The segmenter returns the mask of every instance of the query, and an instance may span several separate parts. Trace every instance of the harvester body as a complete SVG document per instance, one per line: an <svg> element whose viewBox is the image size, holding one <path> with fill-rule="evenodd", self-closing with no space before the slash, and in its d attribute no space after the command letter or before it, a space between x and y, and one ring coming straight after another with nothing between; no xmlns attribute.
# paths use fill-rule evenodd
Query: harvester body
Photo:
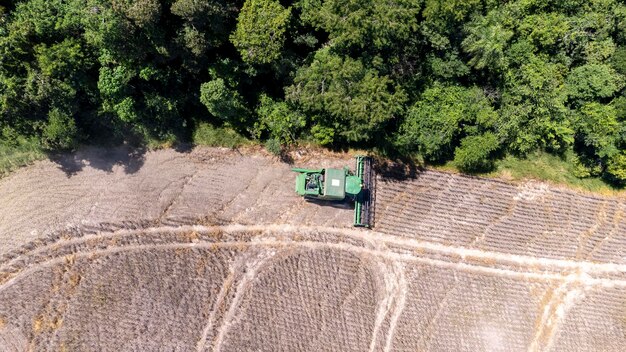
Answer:
<svg viewBox="0 0 626 352"><path fill-rule="evenodd" d="M331 168L319 169L315 169L293 168L292 170L298 173L295 184L295 190L297 194L306 198L334 201L341 201L348 199L355 202L355 211L354 226L370 227L370 208L373 183L372 173L370 163L370 157L357 156L356 175L346 167L342 169Z"/></svg>
<svg viewBox="0 0 626 352"><path fill-rule="evenodd" d="M296 193L307 198L313 198L327 200L344 200L347 196L353 199L361 190L362 179L353 175L348 168L340 169L305 169L295 168L292 170L299 173L296 178Z"/></svg>

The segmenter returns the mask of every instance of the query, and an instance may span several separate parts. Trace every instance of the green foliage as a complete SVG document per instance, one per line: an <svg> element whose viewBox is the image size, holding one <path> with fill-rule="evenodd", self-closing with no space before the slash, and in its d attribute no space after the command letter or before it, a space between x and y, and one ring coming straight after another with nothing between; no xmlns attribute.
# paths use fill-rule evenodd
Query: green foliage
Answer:
<svg viewBox="0 0 626 352"><path fill-rule="evenodd" d="M441 161L450 157L453 153L456 146L463 135L472 134L491 127L496 119L496 115L489 102L478 87L466 88L458 86L447 87L437 84L426 90L420 98L409 110L405 121L401 127L397 145L406 152L417 151L429 161Z"/></svg>
<svg viewBox="0 0 626 352"><path fill-rule="evenodd" d="M575 122L577 132L585 146L589 147L594 149L596 155L601 158L610 158L619 152L616 142L620 131L620 125L617 119L615 108L609 105L603 105L596 102L592 102L585 105L581 108Z"/></svg>
<svg viewBox="0 0 626 352"><path fill-rule="evenodd" d="M626 74L626 47L618 47L620 48L616 48L614 53L611 57L611 65L619 74L624 75Z"/></svg>
<svg viewBox="0 0 626 352"><path fill-rule="evenodd" d="M399 41L405 41L417 30L418 26L417 18L420 11L422 0L416 0L302 0L297 3L302 12L301 17L302 21L328 33L332 44L341 48L380 49L394 45Z"/></svg>
<svg viewBox="0 0 626 352"><path fill-rule="evenodd" d="M420 31L427 43L435 50L448 52L452 50L458 51L460 43L464 37L457 35L464 30L462 29L469 18L483 14L485 9L490 7L489 1L473 0L425 0L424 9L422 13L423 19L421 26Z"/></svg>
<svg viewBox="0 0 626 352"><path fill-rule="evenodd" d="M454 158L454 163L460 170L470 172L483 171L491 169L493 166L493 159L490 155L500 147L498 138L493 132L486 132L484 135L468 136L462 139L459 147L456 148Z"/></svg>
<svg viewBox="0 0 626 352"><path fill-rule="evenodd" d="M626 183L626 177L624 150L625 125L623 117L624 111L618 112L615 107L623 107L623 99L617 99L613 105L604 105L596 102L588 103L581 107L575 120L575 125L577 132L578 146L582 156L581 163L588 169L600 169L589 173L601 175L612 182L619 184Z"/></svg>
<svg viewBox="0 0 626 352"><path fill-rule="evenodd" d="M55 150L72 150L76 145L78 132L74 121L68 113L55 109L50 111L49 115L48 122L43 131L42 136L43 145L46 149Z"/></svg>
<svg viewBox="0 0 626 352"><path fill-rule="evenodd" d="M161 14L161 4L159 0L116 0L114 3L123 13L139 27L145 27L156 24Z"/></svg>
<svg viewBox="0 0 626 352"><path fill-rule="evenodd" d="M226 43L231 32L235 13L235 5L230 1L202 0L176 0L171 3L170 10L177 22L179 18L183 19L182 29L177 30L178 36L177 41L191 53L185 64L196 70L203 68L199 63L205 61L203 55L213 48L218 48ZM241 3L238 1L237 6Z"/></svg>
<svg viewBox="0 0 626 352"><path fill-rule="evenodd" d="M578 103L611 97L624 86L623 77L616 72L611 66L604 64L587 64L573 69L567 77L568 90L570 98Z"/></svg>
<svg viewBox="0 0 626 352"><path fill-rule="evenodd" d="M101 95L105 98L115 98L122 97L126 94L128 94L131 88L129 85L130 81L134 78L136 73L130 68L126 66L120 65L119 66L109 67L105 66L100 68L98 83L98 88Z"/></svg>
<svg viewBox="0 0 626 352"><path fill-rule="evenodd" d="M348 142L361 142L373 140L377 134L381 133L391 120L395 119L402 111L406 96L401 88L393 85L392 81L389 77L379 75L376 70L366 68L364 64L360 61L339 56L325 48L317 52L311 64L298 70L293 85L287 88L287 96L290 101L298 105L306 112L313 116L317 116L316 123L333 130L334 142L339 137Z"/></svg>
<svg viewBox="0 0 626 352"><path fill-rule="evenodd" d="M79 25L74 1L67 2L58 0L48 1L33 0L19 3L9 16L1 18L0 27L0 125L8 126L25 134L34 134L47 119L48 113L55 108L73 112L77 110L87 90L82 84L85 80L86 72L90 69L91 63L82 47L81 39L69 36L78 29Z"/></svg>
<svg viewBox="0 0 626 352"><path fill-rule="evenodd" d="M617 0L510 0L114 0L22 0L7 3L0 17L0 107L1 145L10 145L14 141L34 141L48 149L73 149L77 142L137 141L149 144L191 139L197 143L220 145L239 140L234 130L267 143L268 150L279 153L284 146L303 138L325 146L371 148L410 155L419 154L429 162L452 162L465 171L481 170L513 158L528 167L543 167L543 162L568 163L567 174L588 178L600 177L615 184L624 184L626 133L626 4Z"/></svg>
<svg viewBox="0 0 626 352"><path fill-rule="evenodd" d="M276 60L281 56L285 37L286 29L290 16L290 8L284 9L277 0L246 0L239 15L235 32L231 36L231 40L240 53L243 61L253 64L265 64L270 63Z"/></svg>
<svg viewBox="0 0 626 352"><path fill-rule="evenodd" d="M56 43L48 47L45 43L37 45L34 49L39 68L43 75L50 76L61 77L59 76L71 77L79 71L84 63L85 54L82 52L81 43L73 38L66 38L60 43Z"/></svg>
<svg viewBox="0 0 626 352"><path fill-rule="evenodd" d="M545 149L557 152L563 151L573 143L573 131L569 122L570 111L565 104L567 98L564 79L565 66L560 64L547 62L544 58L531 55L527 62L523 63L520 68L511 71L507 79L507 88L503 94L499 125L500 132L508 142L509 148L515 153L523 155L536 150Z"/></svg>
<svg viewBox="0 0 626 352"><path fill-rule="evenodd" d="M264 132L268 132L270 140L275 140L282 144L290 144L295 142L300 131L306 124L305 116L301 113L290 108L286 102L277 102L266 95L262 95L260 99L260 103L257 109L257 113L259 120L256 124L255 128L258 138Z"/></svg>
<svg viewBox="0 0 626 352"><path fill-rule="evenodd" d="M269 138L265 143L265 147L267 151L276 156L280 156L281 155L283 151L283 147L280 141L276 139L272 138Z"/></svg>
<svg viewBox="0 0 626 352"><path fill-rule="evenodd" d="M426 20L430 22L444 22L452 20L455 21L461 21L467 18L468 15L474 10L482 7L482 0L426 0L423 14Z"/></svg>
<svg viewBox="0 0 626 352"><path fill-rule="evenodd" d="M175 0L172 4L170 9L173 14L183 18L189 21L199 21L203 17L212 12L219 11L219 4L213 1L209 0Z"/></svg>
<svg viewBox="0 0 626 352"><path fill-rule="evenodd" d="M568 21L566 16L561 13L552 12L550 13L542 13L530 15L525 17L519 27L520 33L538 47L549 47L558 43L566 34L570 30Z"/></svg>
<svg viewBox="0 0 626 352"><path fill-rule="evenodd" d="M0 142L0 177L7 175L10 172L16 169L30 164L37 160L43 159L45 154L40 145L39 141L35 138L27 138L10 133L11 137L8 136L9 133L3 133Z"/></svg>
<svg viewBox="0 0 626 352"><path fill-rule="evenodd" d="M500 18L501 14L497 12L492 12L487 16L478 18L468 24L466 28L467 34L466 38L462 42L463 48L472 56L468 63L477 69L483 69L487 67L498 69L503 69L508 65L508 61L505 52L509 41L512 37L514 33L503 22Z"/></svg>
<svg viewBox="0 0 626 352"><path fill-rule="evenodd" d="M470 69L464 62L459 59L458 54L453 52L446 54L443 58L432 55L428 58L429 67L435 79L444 79L446 80L455 79L466 76L470 73Z"/></svg>
<svg viewBox="0 0 626 352"><path fill-rule="evenodd" d="M589 160L583 160L579 155L575 154L570 157L572 165L573 165L572 172L573 175L581 179L600 176L602 173L602 165L596 163L592 164L587 161Z"/></svg>
<svg viewBox="0 0 626 352"><path fill-rule="evenodd" d="M240 121L246 117L248 112L239 93L235 90L227 86L226 82L221 77L204 83L200 86L200 100L212 115L223 121L235 122Z"/></svg>
<svg viewBox="0 0 626 352"><path fill-rule="evenodd" d="M320 145L325 146L330 145L334 142L335 138L335 130L332 128L326 127L319 125L314 125L311 129L311 133L313 137Z"/></svg>
<svg viewBox="0 0 626 352"><path fill-rule="evenodd" d="M596 41L588 43L585 47L585 54L588 63L596 63L598 64L603 63L612 57L615 53L616 47L611 38L601 41Z"/></svg>
<svg viewBox="0 0 626 352"><path fill-rule="evenodd" d="M195 129L192 138L192 142L197 145L201 145L215 147L219 147L236 148L248 144L249 140L239 134L231 128L225 127L216 127L211 124L202 121Z"/></svg>
<svg viewBox="0 0 626 352"><path fill-rule="evenodd" d="M571 187L588 191L607 193L611 193L615 190L614 186L608 185L600 179L595 177L580 177L578 167L576 161L576 155L571 149L560 155L556 155L543 152L534 152L526 157L518 157L509 155L500 160L494 160L494 169L486 174L487 176L498 177L515 180L526 180L531 179L547 181L556 184L564 184Z"/></svg>
<svg viewBox="0 0 626 352"><path fill-rule="evenodd" d="M621 153L615 155L609 159L607 170L608 177L614 182L622 185L626 183L626 152L622 151Z"/></svg>

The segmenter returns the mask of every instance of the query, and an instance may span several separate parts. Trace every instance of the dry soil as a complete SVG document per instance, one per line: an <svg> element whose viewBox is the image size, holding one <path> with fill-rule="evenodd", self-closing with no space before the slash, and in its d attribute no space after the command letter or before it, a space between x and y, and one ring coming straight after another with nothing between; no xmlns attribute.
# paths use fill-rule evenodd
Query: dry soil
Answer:
<svg viewBox="0 0 626 352"><path fill-rule="evenodd" d="M293 175L288 164L259 152L201 148L188 151L165 150L142 152L122 148L114 150L90 149L38 163L0 180L0 351L595 351L622 351L626 345L626 200L583 195L534 182L514 184L418 169L391 163L378 165L374 229L351 228L353 210L348 203L310 203L293 194ZM293 153L296 166L335 167L354 164L349 154Z"/></svg>

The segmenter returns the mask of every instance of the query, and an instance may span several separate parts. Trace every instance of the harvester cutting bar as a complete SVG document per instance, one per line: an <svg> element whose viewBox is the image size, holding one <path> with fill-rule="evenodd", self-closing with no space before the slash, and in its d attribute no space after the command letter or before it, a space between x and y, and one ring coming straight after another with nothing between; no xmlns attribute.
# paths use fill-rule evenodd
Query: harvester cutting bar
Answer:
<svg viewBox="0 0 626 352"><path fill-rule="evenodd" d="M356 176L360 177L363 183L363 188L355 200L354 226L365 227L371 227L373 224L373 208L375 180L373 173L370 157L362 156L356 156Z"/></svg>

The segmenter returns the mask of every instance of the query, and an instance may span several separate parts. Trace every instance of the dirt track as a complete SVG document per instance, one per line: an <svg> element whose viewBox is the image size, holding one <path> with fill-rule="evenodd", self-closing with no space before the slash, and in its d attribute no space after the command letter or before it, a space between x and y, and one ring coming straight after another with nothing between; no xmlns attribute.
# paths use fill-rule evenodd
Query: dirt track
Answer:
<svg viewBox="0 0 626 352"><path fill-rule="evenodd" d="M621 351L626 343L626 284L624 200L583 196L533 183L516 186L499 182L433 172L413 172L383 167L378 180L375 230L351 229L352 209L342 205L325 206L305 202L293 194L293 176L288 165L265 156L210 149L180 153L170 150L130 156L123 150L106 153L93 149L53 162L41 162L0 181L0 350L65 350L358 351L559 351L588 350ZM294 162L304 166L340 166L353 163L348 156L314 157L301 154Z"/></svg>

